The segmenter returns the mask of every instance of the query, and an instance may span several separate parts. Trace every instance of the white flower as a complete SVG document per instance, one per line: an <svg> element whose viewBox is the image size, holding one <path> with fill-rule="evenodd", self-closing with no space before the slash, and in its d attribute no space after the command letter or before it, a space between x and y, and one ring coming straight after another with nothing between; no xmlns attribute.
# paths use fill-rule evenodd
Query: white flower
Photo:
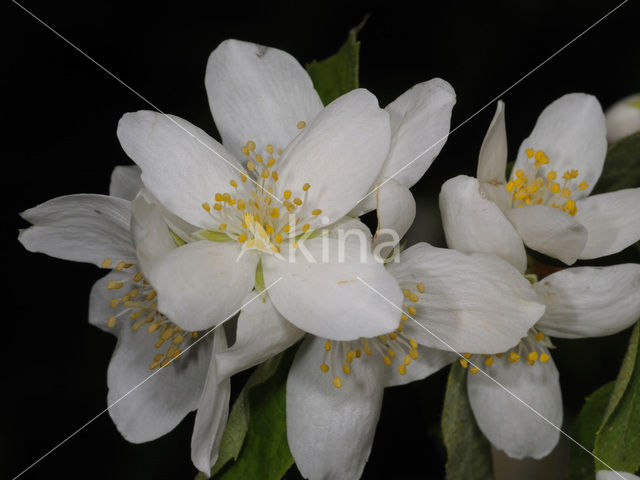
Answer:
<svg viewBox="0 0 640 480"><path fill-rule="evenodd" d="M609 143L613 143L623 138L636 132L640 131L640 94L636 94L627 97L617 102L606 110L605 114L607 133L607 139Z"/></svg>
<svg viewBox="0 0 640 480"><path fill-rule="evenodd" d="M501 351L515 342L540 318L544 309L527 281L512 266L495 256L480 254L468 255L422 243L414 246L402 253L400 263L389 263L387 268L403 288L404 308L420 325L398 310L395 316L396 328L380 336L343 342L308 335L298 350L287 381L287 425L289 446L303 477L312 479L359 478L369 455L380 410L384 387L404 384L424 378L458 358L442 341L461 351L471 351L490 344L495 351ZM226 376L253 365L278 352L291 336L286 322L270 304L258 302L250 315L244 309L239 318L236 344L215 355L219 376ZM359 228L345 221L346 228Z"/></svg>
<svg viewBox="0 0 640 480"><path fill-rule="evenodd" d="M159 292L159 308L186 330L212 328L237 309L258 281L257 289L270 285L266 295L284 317L302 330L342 340L381 334L394 328L393 307L355 279L360 276L399 306L402 294L393 278L369 252L362 263L359 249L347 247L343 264L338 262L339 241L317 237L298 242L298 234L309 234L325 226L330 228L352 209L378 176L390 148L389 115L378 107L375 97L365 90L354 90L323 108L306 72L290 55L275 49L232 40L223 42L212 54L207 67L206 86L213 114L225 147L184 120L151 112L127 113L120 121L117 134L125 151L142 169L142 181L162 205L178 217L200 229L200 234L181 238L189 243L157 259L150 268L149 279ZM295 261L284 261L292 253ZM305 254L308 250L316 262Z"/></svg>
<svg viewBox="0 0 640 480"><path fill-rule="evenodd" d="M495 254L510 262L523 273L526 267L526 256L524 245L571 265L578 259L590 259L616 253L640 239L640 187L587 197L601 174L606 152L605 125L603 113L596 98L585 94L568 94L555 101L542 112L531 135L521 144L509 182L505 180L507 152L503 102L499 102L497 110L480 150L477 179L464 176L455 177L444 184L440 196L440 203L448 246L464 252L482 251Z"/></svg>
<svg viewBox="0 0 640 480"><path fill-rule="evenodd" d="M504 138L504 110L501 102L481 149L477 180L467 177L455 177L443 186L440 199L446 237L449 245L469 252L485 252L500 255L525 273L526 257L520 235L526 244L571 263L577 258L591 258L616 252L640 239L640 221L637 210L640 189L631 189L584 198L601 172L604 147L604 124L599 106L593 97L573 93L557 100L543 112L531 136L522 145L514 171L529 169L528 173L513 178L524 178L522 184L536 185L534 178L546 178L541 189L553 186L551 164L555 158L558 165L569 172L569 179L563 187L579 194L574 203L570 194L558 208L546 207L545 202L563 202L556 196L544 192L542 204L518 206L512 195L521 185L510 187L502 175L506 159L506 144ZM561 270L533 284L539 299L546 307L543 317L518 344L497 356L484 349L471 351L460 363L464 366L477 365L521 400L515 399L489 378L473 369L468 377L468 391L471 405L480 428L495 447L515 458L543 458L555 447L559 437L558 427L562 426L562 403L558 372L548 351L552 345L548 337L578 338L609 335L629 327L640 315L640 264L627 264L607 267L578 267ZM528 148L545 149L543 154L534 153L535 165L527 165ZM585 175L576 179L571 170L577 168ZM537 191L527 191L527 198L536 199ZM521 403L522 401L540 413L548 422ZM505 186L512 190L505 198ZM588 182L588 186L580 188L581 182Z"/></svg>
<svg viewBox="0 0 640 480"><path fill-rule="evenodd" d="M174 249L176 246L164 223L164 230L150 227L159 219L142 199L130 202L140 188L138 167L117 167L114 171L110 188L111 196L84 194L56 198L22 213L23 217L34 225L20 232L19 239L28 250L70 260L88 262L112 271L96 283L91 290L89 318L90 323L115 335L118 339L107 373L109 413L121 434L129 441L137 443L153 440L169 432L190 412L197 409L192 440L192 461L198 469L208 472L217 459L218 449L227 415L230 389L229 379L216 376L213 353L227 347L223 330L195 342L201 332L186 332L180 329L158 310L156 292L143 275L143 259L162 249ZM166 366L161 372L148 378L156 370ZM161 239L157 232L164 232L167 238ZM187 348L185 355L179 356Z"/></svg>

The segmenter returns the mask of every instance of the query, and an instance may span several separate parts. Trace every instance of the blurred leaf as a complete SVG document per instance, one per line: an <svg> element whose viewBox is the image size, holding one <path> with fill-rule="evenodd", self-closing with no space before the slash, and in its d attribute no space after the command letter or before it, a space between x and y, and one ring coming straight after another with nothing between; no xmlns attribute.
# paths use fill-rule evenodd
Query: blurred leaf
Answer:
<svg viewBox="0 0 640 480"><path fill-rule="evenodd" d="M367 15L358 26L350 30L349 34L345 43L340 48L337 53L326 59L321 61L312 61L306 68L323 103L326 105L340 96L359 87L359 51L360 43L357 39L357 35L364 26L368 17Z"/></svg>
<svg viewBox="0 0 640 480"><path fill-rule="evenodd" d="M489 442L480 431L477 425L468 400L466 379L467 371L456 361L452 366L448 378L442 418L442 431L448 455L446 467L446 480L483 480L493 478L491 465L492 461Z"/></svg>
<svg viewBox="0 0 640 480"><path fill-rule="evenodd" d="M606 158L602 174L594 190L594 193L603 193L628 188L640 187L640 131L618 141L609 147Z"/></svg>
<svg viewBox="0 0 640 480"><path fill-rule="evenodd" d="M608 406L603 418L603 422L596 435L594 454L605 462L612 468L618 471L635 472L640 466L640 356L638 352L640 345L640 322L638 322L633 330L628 348L617 379L614 385ZM607 469L600 461L596 460L596 470Z"/></svg>
<svg viewBox="0 0 640 480"><path fill-rule="evenodd" d="M584 405L574 422L572 430L572 435L574 439L592 453L594 448L596 433L603 420L604 412L609 402L610 397L613 390L614 382L611 382L604 385L587 397ZM574 480L593 480L595 477L594 458L572 442L570 446L569 469L569 479Z"/></svg>
<svg viewBox="0 0 640 480"><path fill-rule="evenodd" d="M233 406L223 437L219 459L212 471L215 479L226 480L257 478L265 480L279 480L294 462L289 450L286 435L285 398L286 379L296 348L293 347L259 366L250 378Z"/></svg>

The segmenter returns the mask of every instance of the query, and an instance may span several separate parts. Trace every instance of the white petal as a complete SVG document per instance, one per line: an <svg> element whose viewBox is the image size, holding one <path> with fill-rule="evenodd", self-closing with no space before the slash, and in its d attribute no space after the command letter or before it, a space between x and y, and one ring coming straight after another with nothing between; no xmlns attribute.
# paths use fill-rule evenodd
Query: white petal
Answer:
<svg viewBox="0 0 640 480"><path fill-rule="evenodd" d="M237 326L235 343L227 349L217 354L216 368L220 378L229 377L241 371L259 364L284 350L302 338L304 332L289 322L274 308L268 293L260 294L252 290L241 303L246 306L241 310Z"/></svg>
<svg viewBox="0 0 640 480"><path fill-rule="evenodd" d="M256 253L248 250L239 259L240 247L236 242L220 242L198 241L176 249L154 264L150 276L150 281L158 293L158 309L183 329L190 331L200 331L219 324L227 319L240 309L242 300L253 287L258 259Z"/></svg>
<svg viewBox="0 0 640 480"><path fill-rule="evenodd" d="M583 267L569 268L555 273L534 284L534 288L546 306L546 311L537 326L549 335L566 338L574 338L610 335L627 328L640 318L640 264L624 264L605 267Z"/></svg>
<svg viewBox="0 0 640 480"><path fill-rule="evenodd" d="M530 136L521 144L513 171L520 169L527 170L528 158L525 153L525 149L543 150L550 159L549 164L541 166L540 175L546 175L548 171L555 170L560 177L567 170L574 169L579 171L579 177L569 182L569 188L574 192L572 198L576 200L586 197L592 190L601 174L607 150L606 131L604 114L600 105L596 98L590 95L579 93L565 95L551 103L540 115ZM577 184L584 181L590 186L584 190L577 190Z"/></svg>
<svg viewBox="0 0 640 480"><path fill-rule="evenodd" d="M131 212L132 216L131 225L131 233L136 250L136 254L139 263L139 267L144 274L149 275L155 263L177 247L162 214L161 208L156 204L149 203L144 195L140 195L131 203Z"/></svg>
<svg viewBox="0 0 640 480"><path fill-rule="evenodd" d="M391 126L391 146L388 157L381 172L381 178L391 177L399 183L407 187L414 185L423 175L443 148L449 133L452 108L456 101L455 93L449 82L436 78L416 85L404 93L385 108L389 115Z"/></svg>
<svg viewBox="0 0 640 480"><path fill-rule="evenodd" d="M406 328L413 327L412 332L420 343L430 347L459 352L484 353L502 352L516 344L544 313L544 305L537 300L537 296L526 279L511 265L492 255L478 253L469 255L453 250L437 248L420 242L401 253L400 263L389 263L388 268L403 288L409 288L415 292L417 283L423 283L426 289L425 293L418 293L418 303L408 302L404 310L413 304L418 312L411 316L426 328L421 328L410 319L406 321Z"/></svg>
<svg viewBox="0 0 640 480"><path fill-rule="evenodd" d="M380 259L385 259L395 246L405 234L415 219L416 211L416 203L409 189L394 180L390 180L382 185L376 192L377 210L376 210L378 222L376 233L373 239L373 243L374 251Z"/></svg>
<svg viewBox="0 0 640 480"><path fill-rule="evenodd" d="M236 40L225 40L213 51L209 58L205 80L209 102L215 122L224 144L234 154L240 155L240 149L250 140L254 141L261 150L268 144L284 149L299 132L297 125L300 121L310 123L323 106L309 76L301 65L289 54L281 50Z"/></svg>
<svg viewBox="0 0 640 480"><path fill-rule="evenodd" d="M470 403L479 427L484 434L496 448L505 452L508 456L518 459L529 457L539 459L549 454L558 442L563 417L559 375L552 358L545 364L537 362L532 366L523 361L510 363L506 357L496 359L490 368L483 367L491 377L511 392L517 399L507 392L481 372L469 374L467 384ZM520 402L529 406L558 428L555 428Z"/></svg>
<svg viewBox="0 0 640 480"><path fill-rule="evenodd" d="M288 376L286 394L287 432L289 447L296 463L304 478L311 480L354 479L360 478L371 449L382 402L383 390L382 382L384 363L377 361L363 361L355 363L351 374L343 376L341 389L336 389L328 375L322 373L320 367L324 352L323 341L316 337L309 337L302 345L297 353Z"/></svg>
<svg viewBox="0 0 640 480"><path fill-rule="evenodd" d="M123 328L108 369L107 380L109 389L107 398L110 414L118 429L127 440L134 443L146 442L158 438L172 430L184 417L187 413L196 409L205 381L211 355L211 340L206 337L160 371L150 369L150 364L159 352L154 346L158 339L158 335L150 335L143 327L135 332L128 328Z"/></svg>
<svg viewBox="0 0 640 480"><path fill-rule="evenodd" d="M331 238L340 239L344 239L344 241L352 241L365 243L363 239L367 240L367 244L370 244L372 240L372 235L370 229L363 223L359 219L346 216L328 227L329 232L328 235Z"/></svg>
<svg viewBox="0 0 640 480"><path fill-rule="evenodd" d="M525 244L529 247L539 252L557 259L569 265L573 264L581 255L587 242L588 231L577 219L562 210L541 205L530 205L506 210L505 215L513 225Z"/></svg>
<svg viewBox="0 0 640 480"><path fill-rule="evenodd" d="M239 171L242 167L228 151L199 128L178 117L147 111L125 114L119 121L117 133L122 147L130 158L142 168L142 180L145 185L162 204L175 214L193 224L204 228L215 226L210 216L202 207L203 202L212 202L214 193L229 191L229 180L239 178Z"/></svg>
<svg viewBox="0 0 640 480"><path fill-rule="evenodd" d="M34 225L20 232L19 240L27 250L42 253L67 260L87 262L100 266L106 258L111 258L113 268L121 261L135 264L136 258L129 232L130 212L130 202L119 198L90 194L79 194L55 198L21 213L23 218Z"/></svg>
<svg viewBox="0 0 640 480"><path fill-rule="evenodd" d="M204 388L198 404L198 409L195 417L194 426L191 442L191 458L194 465L199 471L209 474L218 457L218 453L229 411L230 379L218 376L215 369L216 353L226 348L226 340L223 328L216 329L213 348L214 353L211 358Z"/></svg>
<svg viewBox="0 0 640 480"><path fill-rule="evenodd" d="M504 184L505 180L507 158L507 142L505 122L504 102L500 99L497 104L496 111L482 144L479 156L477 171L478 182Z"/></svg>
<svg viewBox="0 0 640 480"><path fill-rule="evenodd" d="M471 177L459 176L444 182L439 199L443 225L448 247L466 253L482 252L497 255L510 263L521 272L525 271L527 262L526 253L521 238L497 205L484 197L480 189L478 181Z"/></svg>
<svg viewBox="0 0 640 480"><path fill-rule="evenodd" d="M139 166L135 165L129 166L116 166L112 172L109 190L109 195L133 201L136 196L143 186L141 178L141 170Z"/></svg>
<svg viewBox="0 0 640 480"><path fill-rule="evenodd" d="M121 317L114 327L108 327L108 319L113 316L117 317L126 307L120 302L115 308L110 308L110 303L113 299L122 297L123 293L135 288L132 283L132 275L128 272L123 272L112 270L109 274L94 283L90 293L89 302L89 323L105 331L118 336L122 327L129 320L127 316ZM112 281L123 283L123 287L117 290L107 289L107 285Z"/></svg>
<svg viewBox="0 0 640 480"><path fill-rule="evenodd" d="M388 387L407 384L414 381L421 380L429 376L455 361L459 358L458 354L452 352L439 349L435 349L419 346L418 349L418 358L412 361L406 370L406 374L401 375L395 365L389 368L384 368L385 377L384 386Z"/></svg>
<svg viewBox="0 0 640 480"><path fill-rule="evenodd" d="M619 190L615 192L596 195L577 202L578 211L575 218L587 229L588 234L587 243L579 258L586 259L596 258L619 252L640 239L640 188Z"/></svg>
<svg viewBox="0 0 640 480"><path fill-rule="evenodd" d="M361 337L371 337L392 331L397 328L400 311L393 307L401 304L402 294L395 280L386 270L383 264L375 261L368 245L355 241L341 241L331 238L318 237L300 244L293 261L280 260L273 256L263 258L264 276L267 285L279 280L268 292L276 308L288 320L306 332L334 340L354 340ZM301 249L306 249L310 256L308 260ZM362 282L371 286L375 291Z"/></svg>
<svg viewBox="0 0 640 480"><path fill-rule="evenodd" d="M601 470L596 473L596 480L621 480L621 476L623 480L640 480L640 477L637 476L631 473L625 472L606 470Z"/></svg>
<svg viewBox="0 0 640 480"><path fill-rule="evenodd" d="M612 106L608 108L605 115L606 119L607 137L609 143L613 143L640 130L640 94L636 94L627 97L617 102Z"/></svg>
<svg viewBox="0 0 640 480"><path fill-rule="evenodd" d="M323 210L322 216L329 219L329 223L333 223L346 214L366 195L377 177L388 152L390 139L390 127L387 113L378 106L377 99L369 91L358 89L341 96L322 110L285 151L280 161L276 164L279 174L278 186L283 192L286 188L302 197L302 186L306 183L310 184L307 204L309 208Z"/></svg>

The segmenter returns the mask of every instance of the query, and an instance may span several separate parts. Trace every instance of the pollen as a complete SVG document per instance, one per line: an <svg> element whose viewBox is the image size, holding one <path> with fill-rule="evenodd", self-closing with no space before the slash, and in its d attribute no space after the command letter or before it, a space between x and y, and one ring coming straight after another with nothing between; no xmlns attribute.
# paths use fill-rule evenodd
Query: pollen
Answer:
<svg viewBox="0 0 640 480"><path fill-rule="evenodd" d="M305 128L306 124L307 123L303 121L299 121L297 124L297 128L300 129L301 129Z"/></svg>
<svg viewBox="0 0 640 480"><path fill-rule="evenodd" d="M111 266L113 262L112 261L110 258L105 258L102 263L101 266L101 268L107 268Z"/></svg>

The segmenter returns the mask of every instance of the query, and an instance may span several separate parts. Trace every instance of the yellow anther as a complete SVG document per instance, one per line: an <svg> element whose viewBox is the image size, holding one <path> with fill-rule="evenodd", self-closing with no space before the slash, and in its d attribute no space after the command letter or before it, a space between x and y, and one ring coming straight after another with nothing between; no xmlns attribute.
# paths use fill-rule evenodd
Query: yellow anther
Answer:
<svg viewBox="0 0 640 480"><path fill-rule="evenodd" d="M302 205L302 203L303 203L301 199L296 197L295 199L294 197L293 203L298 206Z"/></svg>
<svg viewBox="0 0 640 480"><path fill-rule="evenodd" d="M279 179L279 177L277 171L273 171L272 176L273 180L277 182Z"/></svg>
<svg viewBox="0 0 640 480"><path fill-rule="evenodd" d="M464 353L464 357L468 359L470 358L472 354L470 353Z"/></svg>
<svg viewBox="0 0 640 480"><path fill-rule="evenodd" d="M291 243L291 246L295 249L299 248L298 247L298 243L294 241L294 242Z"/></svg>
<svg viewBox="0 0 640 480"><path fill-rule="evenodd" d="M460 359L459 360L460 364L463 368L467 368L468 366L469 365L467 360L463 358L462 358Z"/></svg>
<svg viewBox="0 0 640 480"><path fill-rule="evenodd" d="M548 175L546 175L549 181L554 181L557 177L557 172L555 171L551 171L546 174Z"/></svg>
<svg viewBox="0 0 640 480"><path fill-rule="evenodd" d="M407 370L405 365L404 364L400 364L398 367L398 371L400 375L405 375Z"/></svg>
<svg viewBox="0 0 640 480"><path fill-rule="evenodd" d="M409 298L411 294L411 290L407 289L405 289L402 291L405 298Z"/></svg>
<svg viewBox="0 0 640 480"><path fill-rule="evenodd" d="M493 357L489 356L491 357L486 358L484 362L486 366L490 366L492 365L494 361Z"/></svg>
<svg viewBox="0 0 640 480"><path fill-rule="evenodd" d="M279 209L276 207L275 207L271 209L271 217L275 218L279 218L280 214Z"/></svg>
<svg viewBox="0 0 640 480"><path fill-rule="evenodd" d="M113 298L109 303L110 308L116 308L120 303L120 299L118 298Z"/></svg>
<svg viewBox="0 0 640 480"><path fill-rule="evenodd" d="M269 170L265 168L266 169L263 169L261 173L261 177L265 179L269 177Z"/></svg>
<svg viewBox="0 0 640 480"><path fill-rule="evenodd" d="M248 167L249 171L254 171L256 169L256 165L251 161L250 160L247 164L247 169Z"/></svg>
<svg viewBox="0 0 640 480"><path fill-rule="evenodd" d="M241 172L240 177L242 182L246 182L248 177L247 176L246 174L242 173Z"/></svg>
<svg viewBox="0 0 640 480"><path fill-rule="evenodd" d="M161 339L157 341L154 346L155 348L159 348L164 344L165 340Z"/></svg>
<svg viewBox="0 0 640 480"><path fill-rule="evenodd" d="M538 341L542 341L545 337L544 333L540 332L537 332L535 336L535 339Z"/></svg>
<svg viewBox="0 0 640 480"><path fill-rule="evenodd" d="M113 328L116 324L116 317L113 316L109 317L109 318L107 323L108 327Z"/></svg>
<svg viewBox="0 0 640 480"><path fill-rule="evenodd" d="M122 271L127 266L126 262L122 261L121 261L116 265L115 269L118 271Z"/></svg>
<svg viewBox="0 0 640 480"><path fill-rule="evenodd" d="M417 351L418 350L413 349L409 350L409 354L412 359L416 360L419 356L419 355Z"/></svg>
<svg viewBox="0 0 640 480"><path fill-rule="evenodd" d="M544 151L540 150L538 150L535 154L534 156L535 160L541 160L544 156L545 155Z"/></svg>
<svg viewBox="0 0 640 480"><path fill-rule="evenodd" d="M404 327L402 323L401 323L398 325L398 329L397 327L396 332L401 333L404 329Z"/></svg>
<svg viewBox="0 0 640 480"><path fill-rule="evenodd" d="M276 245L272 245L271 248L272 251L276 253L279 253L281 251L280 247Z"/></svg>
<svg viewBox="0 0 640 480"><path fill-rule="evenodd" d="M337 376L333 378L333 385L337 388L341 388L342 384L342 383L341 379Z"/></svg>
<svg viewBox="0 0 640 480"><path fill-rule="evenodd" d="M162 368L167 366L170 362L171 360L170 358L166 358L160 362L160 365Z"/></svg>
<svg viewBox="0 0 640 480"><path fill-rule="evenodd" d="M527 362L531 365L533 365L538 358L539 356L537 352L535 351L531 351L527 356Z"/></svg>
<svg viewBox="0 0 640 480"><path fill-rule="evenodd" d="M475 374L480 370L476 367L474 367L470 369L471 374Z"/></svg>
<svg viewBox="0 0 640 480"><path fill-rule="evenodd" d="M220 224L218 228L220 231L224 231L227 227L227 225L225 224Z"/></svg>
<svg viewBox="0 0 640 480"><path fill-rule="evenodd" d="M107 268L111 266L112 264L112 260L109 258L105 258L102 263L101 266L103 268Z"/></svg>
<svg viewBox="0 0 640 480"><path fill-rule="evenodd" d="M351 369L349 365L348 364L344 364L343 366L343 370L345 374L349 374L351 371Z"/></svg>
<svg viewBox="0 0 640 480"><path fill-rule="evenodd" d="M524 171L520 169L515 172L516 177L519 179L522 179L520 178L524 177Z"/></svg>
<svg viewBox="0 0 640 480"><path fill-rule="evenodd" d="M513 181L509 181L506 185L505 187L508 192L511 193L512 193L515 188L515 184Z"/></svg>
<svg viewBox="0 0 640 480"><path fill-rule="evenodd" d="M542 353L540 356L540 362L543 363L547 363L550 358L550 356L546 353Z"/></svg>
<svg viewBox="0 0 640 480"><path fill-rule="evenodd" d="M401 317L401 321L405 322L407 321L409 317L407 315L403 313Z"/></svg>
<svg viewBox="0 0 640 480"><path fill-rule="evenodd" d="M409 340L410 346L411 344L412 349L416 349L418 348L418 344L416 340L412 338L410 338Z"/></svg>
<svg viewBox="0 0 640 480"><path fill-rule="evenodd" d="M509 359L508 359L510 363L518 362L520 359L520 355L512 351L509 354Z"/></svg>
<svg viewBox="0 0 640 480"><path fill-rule="evenodd" d="M403 360L403 363L408 366L411 362L412 360L411 356L407 354L407 356L406 354Z"/></svg>
<svg viewBox="0 0 640 480"><path fill-rule="evenodd" d="M564 198L568 198L571 196L571 192L569 189L565 188L563 188L561 192L561 196Z"/></svg>
<svg viewBox="0 0 640 480"><path fill-rule="evenodd" d="M534 149L530 148L527 148L525 152L528 158L532 158L533 157L535 152Z"/></svg>
<svg viewBox="0 0 640 480"><path fill-rule="evenodd" d="M160 326L156 323L154 323L150 325L149 326L147 329L148 333L154 333L159 327Z"/></svg>
<svg viewBox="0 0 640 480"><path fill-rule="evenodd" d="M411 306L407 308L407 310L410 315L416 315L417 311L415 307Z"/></svg>
<svg viewBox="0 0 640 480"><path fill-rule="evenodd" d="M284 226L282 230L286 233L290 232L291 226L288 224Z"/></svg>
<svg viewBox="0 0 640 480"><path fill-rule="evenodd" d="M143 274L140 272L138 272L133 278L134 281L136 282L140 282L143 278Z"/></svg>
<svg viewBox="0 0 640 480"><path fill-rule="evenodd" d="M222 209L222 204L218 203L217 203L213 205L213 208L218 211L221 211Z"/></svg>
<svg viewBox="0 0 640 480"><path fill-rule="evenodd" d="M581 181L583 182L580 182L577 188L580 190L584 190L588 188L589 186L585 181Z"/></svg>
<svg viewBox="0 0 640 480"><path fill-rule="evenodd" d="M198 332L192 332L191 334L194 339L198 337L199 333L198 335Z"/></svg>
<svg viewBox="0 0 640 480"><path fill-rule="evenodd" d="M275 240L277 243L281 243L283 240L283 236L280 234L276 234L275 239Z"/></svg>
<svg viewBox="0 0 640 480"><path fill-rule="evenodd" d="M418 302L419 298L417 294L413 292L412 291L409 297L410 301L414 302L414 303Z"/></svg>
<svg viewBox="0 0 640 480"><path fill-rule="evenodd" d="M282 149L278 148L277 150L277 154L280 155L282 155L283 151Z"/></svg>
<svg viewBox="0 0 640 480"><path fill-rule="evenodd" d="M328 365L323 363L320 367L322 372L323 373L325 374L329 372L329 367Z"/></svg>
<svg viewBox="0 0 640 480"><path fill-rule="evenodd" d="M283 194L283 197L288 200L289 199L291 198L292 192L289 190L285 190Z"/></svg>
<svg viewBox="0 0 640 480"><path fill-rule="evenodd" d="M550 187L551 192L555 194L559 193L561 191L561 187L560 186L557 182L553 182Z"/></svg>
<svg viewBox="0 0 640 480"><path fill-rule="evenodd" d="M310 184L309 183L305 183L302 188L303 188L304 192L305 191L309 190L310 186Z"/></svg>
<svg viewBox="0 0 640 480"><path fill-rule="evenodd" d="M307 232L309 230L310 226L309 224L304 224L302 228L303 232Z"/></svg>
<svg viewBox="0 0 640 480"><path fill-rule="evenodd" d="M396 354L394 350L390 348L388 350L387 348L387 353L390 358L395 358Z"/></svg>
<svg viewBox="0 0 640 480"><path fill-rule="evenodd" d="M322 212L322 210L320 209L316 209L312 210L312 215L317 216L321 214Z"/></svg>
<svg viewBox="0 0 640 480"><path fill-rule="evenodd" d="M246 145L247 149L250 151L251 151L255 150L256 146L255 142L250 140L249 140Z"/></svg>
<svg viewBox="0 0 640 480"><path fill-rule="evenodd" d="M398 337L397 333L394 332L390 332L392 333L389 333L389 338L392 340L396 340Z"/></svg>
<svg viewBox="0 0 640 480"><path fill-rule="evenodd" d="M230 179L230 185L235 188L236 188L238 184L237 183L236 181L232 179L231 181Z"/></svg>
<svg viewBox="0 0 640 480"><path fill-rule="evenodd" d="M119 289L123 287L123 283L121 282L117 282L114 280L110 280L108 283L106 288L110 290L114 290Z"/></svg>
<svg viewBox="0 0 640 480"><path fill-rule="evenodd" d="M269 144L265 147L266 149L269 154L273 154L274 150L274 147L270 144Z"/></svg>
<svg viewBox="0 0 640 480"><path fill-rule="evenodd" d="M237 238L237 241L241 243L245 242L247 239L247 235L243 234L239 234Z"/></svg>
<svg viewBox="0 0 640 480"><path fill-rule="evenodd" d="M170 339L173 335L173 330L172 328L168 328L161 334L161 338L164 340L166 340Z"/></svg>
<svg viewBox="0 0 640 480"><path fill-rule="evenodd" d="M271 235L273 233L274 229L272 225L268 224L266 224L264 228L266 233L269 235Z"/></svg>
<svg viewBox="0 0 640 480"><path fill-rule="evenodd" d="M362 354L362 352L359 348L357 351L356 349L355 355L356 353L356 358L360 358Z"/></svg>
<svg viewBox="0 0 640 480"><path fill-rule="evenodd" d="M331 341L327 340L324 347L325 349L325 351L330 351L332 347Z"/></svg>
<svg viewBox="0 0 640 480"><path fill-rule="evenodd" d="M421 282L417 284L417 289L419 292L420 293L425 293L426 289L425 285Z"/></svg>
<svg viewBox="0 0 640 480"><path fill-rule="evenodd" d="M272 167L275 163L275 158L271 157L270 157L267 162L267 166L270 167Z"/></svg>
<svg viewBox="0 0 640 480"><path fill-rule="evenodd" d="M383 359L384 359L384 361L385 365L390 366L392 363L391 358L390 360L389 356L385 355Z"/></svg>
<svg viewBox="0 0 640 480"><path fill-rule="evenodd" d="M250 153L249 149L245 146L244 145L241 149L241 151L244 155L248 156Z"/></svg>
<svg viewBox="0 0 640 480"><path fill-rule="evenodd" d="M209 204L205 202L205 203L202 204L202 207L205 211L210 212L211 208Z"/></svg>
<svg viewBox="0 0 640 480"><path fill-rule="evenodd" d="M175 345L182 343L183 339L184 341L184 336L180 334L179 334L173 339L172 343Z"/></svg>
<svg viewBox="0 0 640 480"><path fill-rule="evenodd" d="M303 129L306 125L306 122L304 121L299 121L297 124L297 128L299 129Z"/></svg>
<svg viewBox="0 0 640 480"><path fill-rule="evenodd" d="M159 366L159 362L157 361L153 361L150 365L150 369L153 370Z"/></svg>

